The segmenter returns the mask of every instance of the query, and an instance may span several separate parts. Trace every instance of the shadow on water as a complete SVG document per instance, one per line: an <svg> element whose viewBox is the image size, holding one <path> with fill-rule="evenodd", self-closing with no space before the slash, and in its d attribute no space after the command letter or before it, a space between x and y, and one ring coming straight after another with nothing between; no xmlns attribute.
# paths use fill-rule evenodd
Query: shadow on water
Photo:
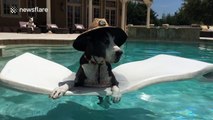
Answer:
<svg viewBox="0 0 213 120"><path fill-rule="evenodd" d="M11 116L8 116L0 115L0 120L110 120L142 120L140 119L148 120L152 120L156 118L156 116L153 112L146 110L142 108L135 108L121 109L117 109L97 110L93 110L86 107L77 103L69 101L69 102L61 104L60 104L55 108L49 111L46 115L38 116L31 117L23 119L19 118L15 118Z"/></svg>

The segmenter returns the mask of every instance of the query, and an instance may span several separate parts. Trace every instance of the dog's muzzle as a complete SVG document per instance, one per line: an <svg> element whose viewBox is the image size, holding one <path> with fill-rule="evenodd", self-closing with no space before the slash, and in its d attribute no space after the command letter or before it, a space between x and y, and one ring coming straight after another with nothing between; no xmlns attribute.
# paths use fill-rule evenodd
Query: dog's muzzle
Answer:
<svg viewBox="0 0 213 120"><path fill-rule="evenodd" d="M115 52L115 61L114 62L116 63L120 60L121 56L123 53L123 51L119 50Z"/></svg>

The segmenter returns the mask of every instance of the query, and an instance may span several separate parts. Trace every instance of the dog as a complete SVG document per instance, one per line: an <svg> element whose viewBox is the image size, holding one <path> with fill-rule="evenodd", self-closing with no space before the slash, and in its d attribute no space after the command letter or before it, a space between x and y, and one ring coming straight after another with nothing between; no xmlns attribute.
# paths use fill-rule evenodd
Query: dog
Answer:
<svg viewBox="0 0 213 120"><path fill-rule="evenodd" d="M112 71L111 63L117 63L120 59L123 53L123 52L120 47L125 41L126 39L126 35L122 30L118 28L103 27L101 28L93 29L86 32L79 36L75 41L73 45L73 47L77 49L77 50L84 51L84 52L80 59L80 66L76 74L76 76L74 86L68 83L65 84L55 89L50 96L52 99L58 98L65 94L70 88L75 87L81 86L94 87L111 87L112 93L112 99L113 103L118 103L121 99L121 95L120 90L118 86L119 84L114 75ZM99 26L106 25L106 21L105 20L103 21L99 21L98 24ZM103 102L103 97L99 97L99 103ZM122 40L118 42L118 41L121 37ZM118 33L120 35L118 35L114 33Z"/></svg>
<svg viewBox="0 0 213 120"><path fill-rule="evenodd" d="M31 31L34 31L34 28L37 26L34 24L34 20L33 17L29 17L29 20L26 25L28 28L31 28Z"/></svg>

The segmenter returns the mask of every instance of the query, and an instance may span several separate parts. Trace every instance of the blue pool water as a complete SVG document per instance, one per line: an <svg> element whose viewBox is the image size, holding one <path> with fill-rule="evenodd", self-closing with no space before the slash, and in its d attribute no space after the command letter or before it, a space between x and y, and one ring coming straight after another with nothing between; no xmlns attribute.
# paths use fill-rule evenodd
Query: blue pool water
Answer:
<svg viewBox="0 0 213 120"><path fill-rule="evenodd" d="M120 103L111 105L110 109L104 109L98 106L96 97L86 96L68 96L55 100L49 99L47 95L26 93L8 89L0 85L0 120L193 120L213 120L213 83L209 82L205 82L198 79L193 79L189 81L183 81L164 83L149 86L137 91L126 94L124 94ZM169 43L147 42L128 42L123 46L124 54L121 60L118 64L114 64L113 67L123 63L139 60L143 60L159 54L167 54L190 58L207 62L213 63L213 44L204 44L196 43L192 44L186 43ZM49 46L24 45L20 46L8 46L4 51L3 57L0 57L0 70L7 61L25 52L30 52L61 64L76 72L79 66L78 61L82 53L75 50L70 46Z"/></svg>

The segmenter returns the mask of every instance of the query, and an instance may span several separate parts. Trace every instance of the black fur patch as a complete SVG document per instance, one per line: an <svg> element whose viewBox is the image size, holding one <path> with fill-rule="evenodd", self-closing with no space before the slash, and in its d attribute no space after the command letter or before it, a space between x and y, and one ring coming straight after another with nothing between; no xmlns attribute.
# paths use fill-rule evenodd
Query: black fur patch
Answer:
<svg viewBox="0 0 213 120"><path fill-rule="evenodd" d="M85 53L87 57L92 56L102 57L105 58L106 54L106 49L109 47L110 41L106 32L100 31L95 35L93 35L88 38L90 38L87 43L87 47L86 48Z"/></svg>

